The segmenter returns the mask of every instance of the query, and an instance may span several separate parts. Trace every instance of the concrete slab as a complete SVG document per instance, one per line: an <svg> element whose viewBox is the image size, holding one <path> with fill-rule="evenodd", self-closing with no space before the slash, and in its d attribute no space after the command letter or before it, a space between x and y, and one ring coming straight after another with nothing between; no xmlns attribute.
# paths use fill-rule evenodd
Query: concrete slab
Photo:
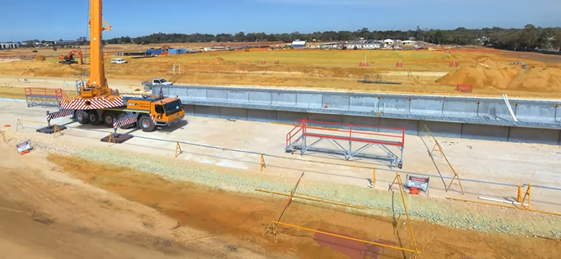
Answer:
<svg viewBox="0 0 561 259"><path fill-rule="evenodd" d="M286 135L294 126L241 120L231 121L213 118L188 116L189 125L176 125L153 132L135 131L131 133L135 137L122 144L108 147L124 151L143 152L168 157L174 156L176 140L181 142L183 153L176 159L183 159L235 168L245 169L264 174L297 177L303 171L307 172L307 179L314 180L353 184L368 188L366 178L372 178L372 168L376 166L376 188L387 189L387 184L393 180L396 172L388 171L386 166L378 162L365 159L353 159L347 162L339 156L309 153L303 156L296 154L292 155L284 152ZM536 185L561 186L561 181L559 163L561 156L558 146L437 137L447 158L462 178L501 182L515 185L529 183ZM416 135L406 135L403 172L409 171L424 174L449 176L453 175L444 158L435 152L433 161L427 152L434 146L433 140L426 137L421 138ZM454 186L450 192L445 192L444 187L450 180L442 180L438 177L432 177L430 196L437 197L450 196L476 200L478 196L498 197L516 197L516 187L494 185L462 181L466 195L458 195L458 186ZM9 124L14 126L19 118L37 122L24 122L25 128L20 130L33 133L37 128L43 127L45 108L27 108L25 103L10 103L0 102L0 125ZM102 126L82 125L73 122L68 118L58 118L51 122L69 127L63 135L58 137L72 141L107 147L107 144L99 141L101 137L106 136L110 131ZM561 204L558 200L557 192L535 187L532 196L532 205L537 209L557 208L561 211ZM267 166L263 172L259 172L260 153L264 153ZM280 121L290 119L301 119L301 114L286 114Z"/></svg>
<svg viewBox="0 0 561 259"><path fill-rule="evenodd" d="M276 122L277 120L276 115L276 111L268 110L259 110L249 109L248 111L247 109L247 114L248 120L253 121L268 122L272 122L270 121Z"/></svg>
<svg viewBox="0 0 561 259"><path fill-rule="evenodd" d="M426 125L431 132L433 136L444 137L458 138L461 137L462 133L462 129L463 125L461 124L453 123L437 122L425 121L421 121L419 125L420 125L420 130L423 131Z"/></svg>
<svg viewBox="0 0 561 259"><path fill-rule="evenodd" d="M466 138L486 140L501 141L508 141L508 132L509 128L505 127L494 126L488 125L464 124L463 125L462 138Z"/></svg>
<svg viewBox="0 0 561 259"><path fill-rule="evenodd" d="M519 142L526 143L530 142L528 136L531 136L531 142L536 143L551 144L555 145L559 144L561 132L557 130L539 129L526 128L522 128L512 127L509 133L509 142Z"/></svg>
<svg viewBox="0 0 561 259"><path fill-rule="evenodd" d="M234 108L220 107L219 110L219 117L225 119L245 120L247 120L247 110L242 108Z"/></svg>
<svg viewBox="0 0 561 259"><path fill-rule="evenodd" d="M195 106L194 108L194 112L195 116L199 116L208 117L218 118L220 113L220 111L219 107L205 106Z"/></svg>

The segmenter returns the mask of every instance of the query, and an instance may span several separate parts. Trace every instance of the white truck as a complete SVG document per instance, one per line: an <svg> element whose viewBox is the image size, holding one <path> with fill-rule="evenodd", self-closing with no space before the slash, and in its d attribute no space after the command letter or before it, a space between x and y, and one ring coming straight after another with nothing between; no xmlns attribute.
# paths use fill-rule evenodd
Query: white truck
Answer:
<svg viewBox="0 0 561 259"><path fill-rule="evenodd" d="M144 90L147 91L151 91L153 86L158 86L173 85L173 83L166 80L162 78L154 78L150 81L146 81L142 82L143 87L144 85Z"/></svg>
<svg viewBox="0 0 561 259"><path fill-rule="evenodd" d="M116 59L112 59L111 62L113 64L124 64L128 63L127 61L121 58L114 58Z"/></svg>

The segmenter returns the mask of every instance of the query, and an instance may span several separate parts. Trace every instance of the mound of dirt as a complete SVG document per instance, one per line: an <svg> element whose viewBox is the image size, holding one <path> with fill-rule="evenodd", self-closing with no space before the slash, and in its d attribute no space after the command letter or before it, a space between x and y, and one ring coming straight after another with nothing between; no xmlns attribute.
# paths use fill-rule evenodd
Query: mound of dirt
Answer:
<svg viewBox="0 0 561 259"><path fill-rule="evenodd" d="M521 71L517 77L510 83L509 88L515 90L538 91L561 91L561 68L533 68L525 71Z"/></svg>
<svg viewBox="0 0 561 259"><path fill-rule="evenodd" d="M491 88L513 90L522 90L527 91L542 92L554 90L561 90L561 69L553 68L546 68L528 67L526 71L519 65L510 65L507 63L498 62L488 59L481 59L479 63L475 65L467 67L463 67L455 71L451 72L435 81L440 84L454 86L459 83L468 83L472 84L473 88Z"/></svg>

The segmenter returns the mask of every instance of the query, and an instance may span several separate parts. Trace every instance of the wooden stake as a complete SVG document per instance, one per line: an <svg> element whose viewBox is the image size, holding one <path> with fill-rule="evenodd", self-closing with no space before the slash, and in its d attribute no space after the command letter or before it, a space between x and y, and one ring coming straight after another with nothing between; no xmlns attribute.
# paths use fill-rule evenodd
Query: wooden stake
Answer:
<svg viewBox="0 0 561 259"><path fill-rule="evenodd" d="M531 184L529 184L524 196L523 197L520 203L520 209L524 209L524 204L527 196L528 199L528 203L527 201L528 206L525 209L530 210L530 206L531 190Z"/></svg>
<svg viewBox="0 0 561 259"><path fill-rule="evenodd" d="M53 138L56 138L56 134L57 132L61 132L57 124L54 124Z"/></svg>
<svg viewBox="0 0 561 259"><path fill-rule="evenodd" d="M182 150L180 146L179 142L176 142L175 154L174 157L176 157L181 154L182 154Z"/></svg>
<svg viewBox="0 0 561 259"><path fill-rule="evenodd" d="M371 185L372 183L372 188L375 188L376 180L376 170L377 169L373 168L372 173L372 181Z"/></svg>
<svg viewBox="0 0 561 259"><path fill-rule="evenodd" d="M264 159L264 155L262 154L260 154L260 172L262 172L263 168L266 168L265 160Z"/></svg>
<svg viewBox="0 0 561 259"><path fill-rule="evenodd" d="M400 190L402 189L400 176L397 172L396 175L396 176L392 182L389 186L388 191L392 191L391 190L394 184L400 185L399 186Z"/></svg>
<svg viewBox="0 0 561 259"><path fill-rule="evenodd" d="M16 132L19 128L20 125L22 129L24 129L24 125L22 123L20 119L18 119L17 121L16 128Z"/></svg>
<svg viewBox="0 0 561 259"><path fill-rule="evenodd" d="M108 139L108 146L110 147L112 142L116 144L116 141L112 132L111 131Z"/></svg>

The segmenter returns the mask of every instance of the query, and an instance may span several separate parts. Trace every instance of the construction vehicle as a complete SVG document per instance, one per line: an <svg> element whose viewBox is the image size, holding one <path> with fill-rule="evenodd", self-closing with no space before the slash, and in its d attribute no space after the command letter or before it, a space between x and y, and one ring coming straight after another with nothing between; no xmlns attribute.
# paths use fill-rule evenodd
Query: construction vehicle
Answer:
<svg viewBox="0 0 561 259"><path fill-rule="evenodd" d="M170 47L169 45L162 45L161 47L162 53L159 55L167 55L168 53L168 49L169 51Z"/></svg>
<svg viewBox="0 0 561 259"><path fill-rule="evenodd" d="M118 90L111 89L108 85L104 70L104 62L102 50L102 31L111 29L110 25L102 19L102 0L90 0L90 67L89 80L85 85L81 84L77 87L78 95L72 98L65 98L60 101L61 110L54 113L47 113L47 120L70 115L81 124L104 124L115 128L119 127L124 128L138 127L145 131L152 131L159 126L168 126L183 119L185 113L179 98L165 98L161 93L157 96L130 97L120 95Z"/></svg>
<svg viewBox="0 0 561 259"><path fill-rule="evenodd" d="M79 64L84 64L83 59L83 55L81 50L73 50L69 52L68 55L60 55L59 58L59 63L64 64L78 64L78 61L77 62L74 56L76 54L78 54L80 58L80 62Z"/></svg>
<svg viewBox="0 0 561 259"><path fill-rule="evenodd" d="M111 62L113 64L124 64L128 63L127 61L121 58L114 58L116 59L112 59Z"/></svg>
<svg viewBox="0 0 561 259"><path fill-rule="evenodd" d="M151 91L154 86L166 86L173 85L173 82L170 82L162 78L154 78L150 81L144 81L141 83L146 91Z"/></svg>

